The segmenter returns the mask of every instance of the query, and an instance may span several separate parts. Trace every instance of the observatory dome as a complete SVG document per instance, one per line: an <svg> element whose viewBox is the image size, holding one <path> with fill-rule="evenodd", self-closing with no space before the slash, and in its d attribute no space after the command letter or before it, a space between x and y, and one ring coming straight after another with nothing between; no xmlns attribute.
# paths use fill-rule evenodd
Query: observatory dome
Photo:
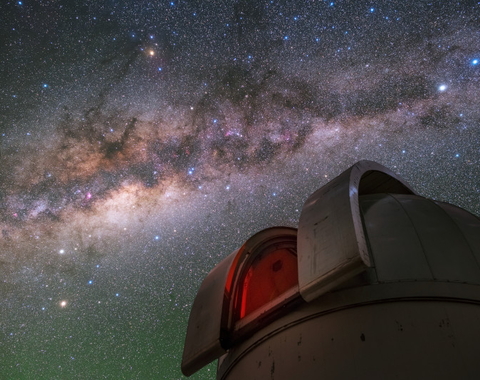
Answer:
<svg viewBox="0 0 480 380"><path fill-rule="evenodd" d="M480 218L458 207L420 196L399 176L375 162L360 161L311 195L304 204L297 229L286 227L274 227L258 232L215 267L203 281L193 304L188 327L182 364L184 374L189 375L218 358L217 379L231 380L250 379L370 379L374 378L419 379L477 378L480 371L478 356L480 349Z"/></svg>
<svg viewBox="0 0 480 380"><path fill-rule="evenodd" d="M397 194L385 194L360 195L360 207L372 265L375 270L376 282L383 283L399 281L417 281L454 282L480 285L480 221L476 216L458 207L442 202L438 202L415 195Z"/></svg>

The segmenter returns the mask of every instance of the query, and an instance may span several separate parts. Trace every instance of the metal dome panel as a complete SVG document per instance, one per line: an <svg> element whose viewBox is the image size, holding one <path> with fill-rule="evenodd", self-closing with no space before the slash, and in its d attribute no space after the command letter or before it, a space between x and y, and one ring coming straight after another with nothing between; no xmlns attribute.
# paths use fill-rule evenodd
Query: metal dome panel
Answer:
<svg viewBox="0 0 480 380"><path fill-rule="evenodd" d="M359 195L390 192L404 194L415 194L408 184L395 174L381 165L371 161L360 161L311 195L304 204L299 222L298 235L298 251L299 286L301 295L306 301L310 301L358 274L366 268L372 266L364 233L359 206Z"/></svg>
<svg viewBox="0 0 480 380"><path fill-rule="evenodd" d="M192 306L188 324L181 367L184 374L189 376L197 371L226 352L225 348L222 345L222 333L221 328L224 324L224 311L225 305L228 301L225 300L225 286L230 270L237 255L238 250L228 256L213 269L207 276L202 283Z"/></svg>
<svg viewBox="0 0 480 380"><path fill-rule="evenodd" d="M282 247L286 241L295 249L297 230L289 227L272 227L261 231L250 237L240 248L229 255L222 261L206 276L199 289L190 313L181 367L184 374L189 376L197 371L207 364L224 354L231 344L232 337L238 335L238 331L235 331L235 309L237 298L245 288L242 275L255 263L253 259L264 254L269 255L276 252L275 248ZM278 304L281 313L286 301L290 301L296 298L300 299L296 283L293 291L278 295L275 300L268 301L265 297L260 298L266 302L262 307L258 307L250 314L259 314L255 320L263 319ZM282 277L286 272L280 270L283 264L281 259L269 266ZM259 285L268 285L268 280ZM247 327L243 324L244 331L248 331ZM249 314L244 320L251 319ZM273 273L264 273L268 277Z"/></svg>
<svg viewBox="0 0 480 380"><path fill-rule="evenodd" d="M477 244L474 240L480 235L480 223L467 212L449 205L445 209L442 204L416 195L394 194L375 194L360 197L360 201L367 238L379 282L412 280L410 281L444 281L480 284L480 267L473 248ZM455 214L455 221L449 213Z"/></svg>
<svg viewBox="0 0 480 380"><path fill-rule="evenodd" d="M474 256L477 263L480 267L480 218L472 214L461 208L451 204L443 202L436 202L452 219L452 220L461 231Z"/></svg>
<svg viewBox="0 0 480 380"><path fill-rule="evenodd" d="M409 217L402 206L392 194L376 194L361 196L360 202L367 238L372 255L378 281L397 281L417 279L422 280L433 280L433 276L428 262L423 252L423 248Z"/></svg>

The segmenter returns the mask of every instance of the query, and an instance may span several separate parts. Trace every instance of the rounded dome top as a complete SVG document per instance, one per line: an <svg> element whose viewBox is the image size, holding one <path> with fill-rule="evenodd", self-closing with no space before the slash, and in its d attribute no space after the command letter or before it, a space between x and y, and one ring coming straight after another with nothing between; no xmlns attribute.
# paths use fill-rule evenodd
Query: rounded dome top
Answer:
<svg viewBox="0 0 480 380"><path fill-rule="evenodd" d="M444 281L480 284L480 219L463 209L449 204L435 201L411 194L391 194L381 193L360 196L360 207L371 261L376 273L378 282L407 281Z"/></svg>

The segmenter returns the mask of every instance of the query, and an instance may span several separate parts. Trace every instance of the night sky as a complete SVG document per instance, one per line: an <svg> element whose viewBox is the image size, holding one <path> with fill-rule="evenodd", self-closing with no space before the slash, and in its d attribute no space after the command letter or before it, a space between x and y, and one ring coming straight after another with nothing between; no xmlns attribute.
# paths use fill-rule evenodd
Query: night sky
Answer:
<svg viewBox="0 0 480 380"><path fill-rule="evenodd" d="M403 177L421 195L455 204L480 215L480 1L297 1L229 0L121 1L24 0L1 2L0 13L0 379L181 379L180 365L188 316L196 291L208 271L257 231L274 225L296 226L304 200L314 191L361 159L375 160ZM211 365L191 378L214 379L215 365Z"/></svg>

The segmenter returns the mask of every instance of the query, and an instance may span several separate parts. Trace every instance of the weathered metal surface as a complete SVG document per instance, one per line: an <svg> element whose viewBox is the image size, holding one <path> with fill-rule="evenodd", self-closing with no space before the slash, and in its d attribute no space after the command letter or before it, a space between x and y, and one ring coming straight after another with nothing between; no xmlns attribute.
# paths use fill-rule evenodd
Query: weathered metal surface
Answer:
<svg viewBox="0 0 480 380"><path fill-rule="evenodd" d="M383 194L361 196L361 206L370 249L375 266L378 281L450 281L480 284L480 266L478 260L480 222L475 224L471 214L459 208L412 195Z"/></svg>
<svg viewBox="0 0 480 380"><path fill-rule="evenodd" d="M408 184L388 169L374 162L368 161L360 161L349 169L312 194L304 204L299 222L297 247L299 274L299 286L301 295L306 301L310 301L330 290L372 265L364 233L359 205L359 195L391 192L403 194L415 194Z"/></svg>
<svg viewBox="0 0 480 380"><path fill-rule="evenodd" d="M296 229L288 227L273 227L259 232L251 237L237 250L228 256L209 273L200 286L193 304L189 319L181 367L184 374L189 376L225 353L232 333L232 327L232 301L237 285L236 281L245 264L249 262L250 257L284 240L296 239Z"/></svg>
<svg viewBox="0 0 480 380"><path fill-rule="evenodd" d="M238 250L224 260L208 275L201 287L193 306L188 329L182 369L187 376L219 356L218 380L263 379L284 380L298 378L309 380L317 379L426 378L446 379L455 378L477 378L480 371L480 362L477 354L480 349L480 219L459 207L419 197L404 181L381 165L363 160L311 195L305 204L301 214L298 233L293 229L278 227L265 230L253 236ZM288 237L290 244L297 238L299 294L294 286L294 293L287 296L299 301L273 309L270 304L278 302L277 298L239 321L232 317L234 306L232 300L241 285L242 277L255 255L272 247L280 247L279 242ZM270 310L267 319L262 319L266 309ZM255 329L243 328L256 322Z"/></svg>

